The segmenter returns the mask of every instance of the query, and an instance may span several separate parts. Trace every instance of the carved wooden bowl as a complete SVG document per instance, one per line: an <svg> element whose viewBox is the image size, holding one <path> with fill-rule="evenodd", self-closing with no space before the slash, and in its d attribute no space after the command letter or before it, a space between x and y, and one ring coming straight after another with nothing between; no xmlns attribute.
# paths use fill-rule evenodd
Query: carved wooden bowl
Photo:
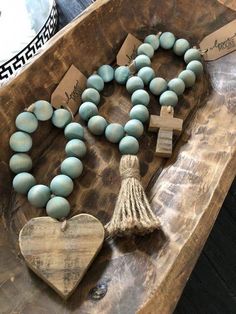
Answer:
<svg viewBox="0 0 236 314"><path fill-rule="evenodd" d="M124 39L129 32L142 39L148 34L159 31L172 31L176 36L188 39L193 44L198 44L202 38L235 18L235 11L214 0L175 1L153 0L144 1L112 0L98 0L82 15L57 34L47 45L46 49L19 76L0 90L0 125L1 139L0 154L1 158L0 169L1 208L0 229L0 295L1 313L87 313L131 314L136 313L171 313L174 308L212 227L225 196L235 175L236 163L236 76L235 72L236 54L232 53L218 60L205 65L205 73L193 88L185 93L177 107L176 116L184 119L184 131L175 141L174 155L168 161L154 156L157 135L146 132L140 143L141 149L139 155L143 183L146 188L154 211L160 218L163 231L146 236L106 241L100 253L72 297L65 304L56 293L28 269L19 252L18 235L21 228L30 218L46 214L41 210L31 207L25 198L14 193L11 186L12 176L8 167L10 152L8 141L15 129L14 122L16 115L37 99L48 99L71 64L77 66L85 75L89 75L101 64L112 63ZM105 224L112 215L120 183L118 168L120 156L116 145L110 144L101 137L94 137L86 131L86 139L89 150L85 163L84 175L75 182L75 189L69 199L73 209L71 215L85 212L96 216ZM32 155L34 165L33 174L45 185L57 172L64 155L65 140L61 132L52 127L50 123L43 123L35 134ZM112 121L124 122L128 117L130 98L125 89L112 83L105 88L100 111ZM183 67L183 62L172 54L159 51L152 62L157 73L168 79L174 77ZM152 97L151 113L159 113L160 108L157 101ZM234 5L232 1L226 1L227 5Z"/></svg>

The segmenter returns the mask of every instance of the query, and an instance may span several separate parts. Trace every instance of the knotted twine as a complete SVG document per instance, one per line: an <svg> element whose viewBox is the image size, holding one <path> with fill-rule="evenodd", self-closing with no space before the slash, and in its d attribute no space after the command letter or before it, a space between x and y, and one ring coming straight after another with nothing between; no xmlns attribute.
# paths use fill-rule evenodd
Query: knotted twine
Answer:
<svg viewBox="0 0 236 314"><path fill-rule="evenodd" d="M105 226L108 236L119 236L135 234L146 234L160 228L160 221L154 214L151 208L143 187L140 181L140 176L139 161L136 155L124 155L121 159L119 168L122 181L121 182L121 186L111 221Z"/></svg>

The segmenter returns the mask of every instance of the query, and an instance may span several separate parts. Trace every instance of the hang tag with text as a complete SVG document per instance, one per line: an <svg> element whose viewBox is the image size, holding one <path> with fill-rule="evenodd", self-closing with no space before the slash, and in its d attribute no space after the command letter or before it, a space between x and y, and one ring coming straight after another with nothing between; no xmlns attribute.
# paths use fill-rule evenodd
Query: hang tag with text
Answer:
<svg viewBox="0 0 236 314"><path fill-rule="evenodd" d="M86 85L86 78L73 64L65 74L57 87L54 91L51 96L51 104L52 104L54 108L59 108L64 105L68 107L73 113L74 114L76 113L81 102L81 95Z"/></svg>
<svg viewBox="0 0 236 314"><path fill-rule="evenodd" d="M217 59L227 54L236 50L236 20L233 20L233 21L227 24L214 32L207 36L201 41L200 45L200 49L204 52L203 56L206 61L216 60Z"/></svg>
<svg viewBox="0 0 236 314"><path fill-rule="evenodd" d="M119 65L129 65L136 56L137 54L137 49L138 47L142 42L136 38L136 37L131 34L128 34L123 44L118 53L116 58L118 66Z"/></svg>

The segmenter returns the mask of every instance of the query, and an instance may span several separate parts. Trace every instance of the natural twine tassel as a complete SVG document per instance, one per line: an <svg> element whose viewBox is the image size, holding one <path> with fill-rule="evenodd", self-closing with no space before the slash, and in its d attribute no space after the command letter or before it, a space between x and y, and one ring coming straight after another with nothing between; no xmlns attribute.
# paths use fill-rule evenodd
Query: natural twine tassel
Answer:
<svg viewBox="0 0 236 314"><path fill-rule="evenodd" d="M149 233L156 229L160 229L160 224L159 220L152 211L144 190L141 184L140 179L139 161L136 155L125 155L121 157L120 166L120 174L122 179L120 191L118 197L112 219L105 227L109 236L113 236L117 235L119 236L135 234L142 234Z"/></svg>

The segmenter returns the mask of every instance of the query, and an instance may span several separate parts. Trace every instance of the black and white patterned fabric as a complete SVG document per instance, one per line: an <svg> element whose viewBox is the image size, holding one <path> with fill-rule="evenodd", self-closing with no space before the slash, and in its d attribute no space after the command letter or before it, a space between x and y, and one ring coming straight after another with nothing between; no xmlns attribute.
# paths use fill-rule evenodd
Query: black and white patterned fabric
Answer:
<svg viewBox="0 0 236 314"><path fill-rule="evenodd" d="M22 50L16 55L6 62L0 65L0 80L1 84L8 80L10 76L18 72L21 67L26 64L31 57L35 55L38 50L43 46L45 42L49 40L54 34L56 30L57 26L58 19L58 15L55 1L54 1L52 9L48 18L44 25L33 40Z"/></svg>

